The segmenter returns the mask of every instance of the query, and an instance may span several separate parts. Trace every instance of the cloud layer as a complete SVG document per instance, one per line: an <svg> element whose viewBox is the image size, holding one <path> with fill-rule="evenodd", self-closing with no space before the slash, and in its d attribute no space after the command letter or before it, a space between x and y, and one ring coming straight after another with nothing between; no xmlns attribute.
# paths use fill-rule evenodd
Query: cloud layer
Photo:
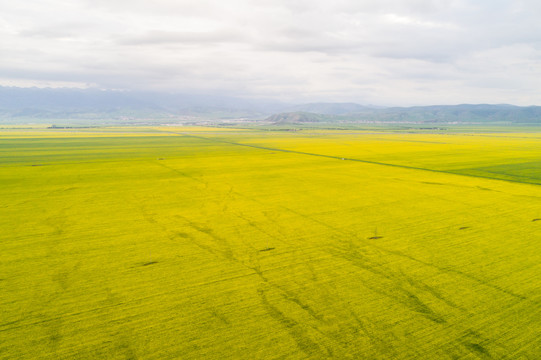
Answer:
<svg viewBox="0 0 541 360"><path fill-rule="evenodd" d="M387 105L474 103L512 103L522 105L541 104L541 3L535 1L431 0L398 1L338 0L333 2L317 0L231 0L226 2L213 0L186 1L100 0L30 0L19 2L0 1L0 85L29 86L92 86L109 89L139 89L225 93L238 96L267 97L291 101L349 101Z"/></svg>

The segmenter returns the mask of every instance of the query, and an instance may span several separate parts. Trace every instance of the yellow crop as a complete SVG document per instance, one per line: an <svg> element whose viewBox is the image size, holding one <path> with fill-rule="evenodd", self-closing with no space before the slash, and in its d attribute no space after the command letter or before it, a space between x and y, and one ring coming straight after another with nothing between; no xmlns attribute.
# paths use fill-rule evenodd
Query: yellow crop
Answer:
<svg viewBox="0 0 541 360"><path fill-rule="evenodd" d="M167 127L141 128L0 130L0 359L370 359L533 359L541 357L541 186L541 137L538 133L396 134L383 131L317 131L281 132L229 129Z"/></svg>

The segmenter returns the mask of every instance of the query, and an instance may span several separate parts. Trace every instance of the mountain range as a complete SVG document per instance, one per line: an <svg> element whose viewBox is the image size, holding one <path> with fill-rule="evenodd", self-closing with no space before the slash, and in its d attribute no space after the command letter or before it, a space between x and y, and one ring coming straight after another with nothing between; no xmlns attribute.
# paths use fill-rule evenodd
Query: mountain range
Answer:
<svg viewBox="0 0 541 360"><path fill-rule="evenodd" d="M342 114L322 114L302 112L291 112L275 114L266 119L268 123L293 124L297 123L320 122L328 123L335 122L388 123L506 123L517 124L521 123L530 124L541 124L541 106L535 106L523 107L503 104L499 105L480 104L476 105L464 104L458 105L417 106L413 107L368 108L354 113Z"/></svg>
<svg viewBox="0 0 541 360"><path fill-rule="evenodd" d="M541 106L522 107L504 104L497 105L481 104L444 105L403 107L378 107L353 103L341 103L323 102L303 104L295 104L263 99L250 99L221 95L145 92L63 88L32 88L0 87L0 124L41 123L50 123L100 125L107 124L176 123L258 121L268 124L297 124L301 123L370 122L457 123L475 123L480 122L541 124Z"/></svg>

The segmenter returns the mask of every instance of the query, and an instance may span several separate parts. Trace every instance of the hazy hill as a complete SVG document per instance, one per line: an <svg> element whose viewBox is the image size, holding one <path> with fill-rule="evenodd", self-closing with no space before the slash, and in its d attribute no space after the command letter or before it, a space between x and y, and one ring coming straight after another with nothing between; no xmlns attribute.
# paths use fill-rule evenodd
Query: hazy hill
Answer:
<svg viewBox="0 0 541 360"><path fill-rule="evenodd" d="M102 119L116 120L127 118L136 122L143 119L179 119L183 117L200 117L221 119L236 118L263 118L275 112L283 111L290 104L284 104L274 101L245 99L227 96L171 93L115 91L108 91L96 89L71 89L64 88L56 89L0 87L0 122L12 122L32 120L69 119L83 120Z"/></svg>
<svg viewBox="0 0 541 360"><path fill-rule="evenodd" d="M502 105L492 105L484 104L474 105L464 104L462 105L451 105L429 106L402 108L389 108L380 110L370 114L359 114L358 117L366 119L370 118L377 121L398 121L421 122L500 122L523 123L537 123L541 122L541 106L522 107L504 104Z"/></svg>
<svg viewBox="0 0 541 360"><path fill-rule="evenodd" d="M541 123L541 107L536 106L524 107L509 105L450 105L379 108L352 103L329 103L325 102L293 105L271 100L237 98L232 96L196 94L121 91L64 88L56 89L0 87L0 124L37 122L69 124L140 123L152 122L159 123L211 121L216 122L224 121L233 122L245 119L277 124L323 122L366 122L469 123L489 122L500 123Z"/></svg>
<svg viewBox="0 0 541 360"><path fill-rule="evenodd" d="M276 124L291 124L300 123L323 122L328 122L331 118L322 114L318 114L305 112L289 112L287 113L282 113L273 115L267 118L266 121Z"/></svg>
<svg viewBox="0 0 541 360"><path fill-rule="evenodd" d="M321 122L381 122L438 123L535 123L541 124L541 107L537 106L523 107L508 105L452 105L405 107L397 107L376 109L372 108L365 108L361 111L354 113L336 115L292 112L277 114L267 118L267 122L282 124L286 123Z"/></svg>
<svg viewBox="0 0 541 360"><path fill-rule="evenodd" d="M341 115L373 110L376 108L369 106L365 106L355 103L325 103L313 103L297 105L287 109L287 112L303 112L319 114L334 115Z"/></svg>

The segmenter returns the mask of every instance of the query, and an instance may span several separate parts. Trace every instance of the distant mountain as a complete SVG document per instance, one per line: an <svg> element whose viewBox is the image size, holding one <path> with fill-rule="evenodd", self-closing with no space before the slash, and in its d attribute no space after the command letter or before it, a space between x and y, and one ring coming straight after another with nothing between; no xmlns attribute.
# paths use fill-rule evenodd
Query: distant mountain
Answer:
<svg viewBox="0 0 541 360"><path fill-rule="evenodd" d="M227 96L148 92L117 91L93 89L52 88L30 88L0 87L0 123L32 121L47 121L55 119L62 119L82 121L93 121L100 119L115 122L122 120L136 122L154 120L161 122L203 118L216 119L235 119L242 118L261 119L275 112L279 112L292 105L267 100L246 99Z"/></svg>
<svg viewBox="0 0 541 360"><path fill-rule="evenodd" d="M341 122L367 122L372 123L376 122L389 123L515 123L530 123L541 124L541 107L537 106L523 107L508 105L469 105L449 105L383 108L365 108L361 111L347 114L323 114L303 113L301 117L298 112L290 112L277 114L267 118L266 122L281 124L289 123L294 124L306 122L326 122L330 123Z"/></svg>
<svg viewBox="0 0 541 360"><path fill-rule="evenodd" d="M86 111L93 110L109 111L119 108L148 109L157 110L160 108L151 102L150 102L125 92L115 91L104 91L93 89L74 89L26 88L0 87L0 109L11 109L15 110L32 109L39 109L51 111L59 110L66 111Z"/></svg>
<svg viewBox="0 0 541 360"><path fill-rule="evenodd" d="M294 124L303 123L324 122L328 122L331 118L323 114L319 114L304 112L287 112L273 115L267 118L265 121L270 122L274 124Z"/></svg>
<svg viewBox="0 0 541 360"><path fill-rule="evenodd" d="M377 121L398 121L439 123L444 122L498 122L521 123L541 123L541 107L536 106L522 107L504 104L500 105L492 105L484 104L474 105L465 104L459 105L422 106L406 108L391 108L383 109L367 116L364 116L365 119L370 118Z"/></svg>
<svg viewBox="0 0 541 360"><path fill-rule="evenodd" d="M334 115L341 115L361 112L376 109L376 107L365 106L355 103L325 103L313 103L298 105L292 107L286 110L289 112L303 112L319 114Z"/></svg>
<svg viewBox="0 0 541 360"><path fill-rule="evenodd" d="M320 122L368 122L453 123L530 123L541 124L541 107L536 106L524 107L509 105L448 105L380 108L352 103L331 103L325 102L294 105L277 101L257 99L250 99L219 95L148 92L102 90L97 89L51 88L30 88L0 87L0 124L37 122L61 124L123 124L197 122L237 122L246 120L277 124L291 124Z"/></svg>

